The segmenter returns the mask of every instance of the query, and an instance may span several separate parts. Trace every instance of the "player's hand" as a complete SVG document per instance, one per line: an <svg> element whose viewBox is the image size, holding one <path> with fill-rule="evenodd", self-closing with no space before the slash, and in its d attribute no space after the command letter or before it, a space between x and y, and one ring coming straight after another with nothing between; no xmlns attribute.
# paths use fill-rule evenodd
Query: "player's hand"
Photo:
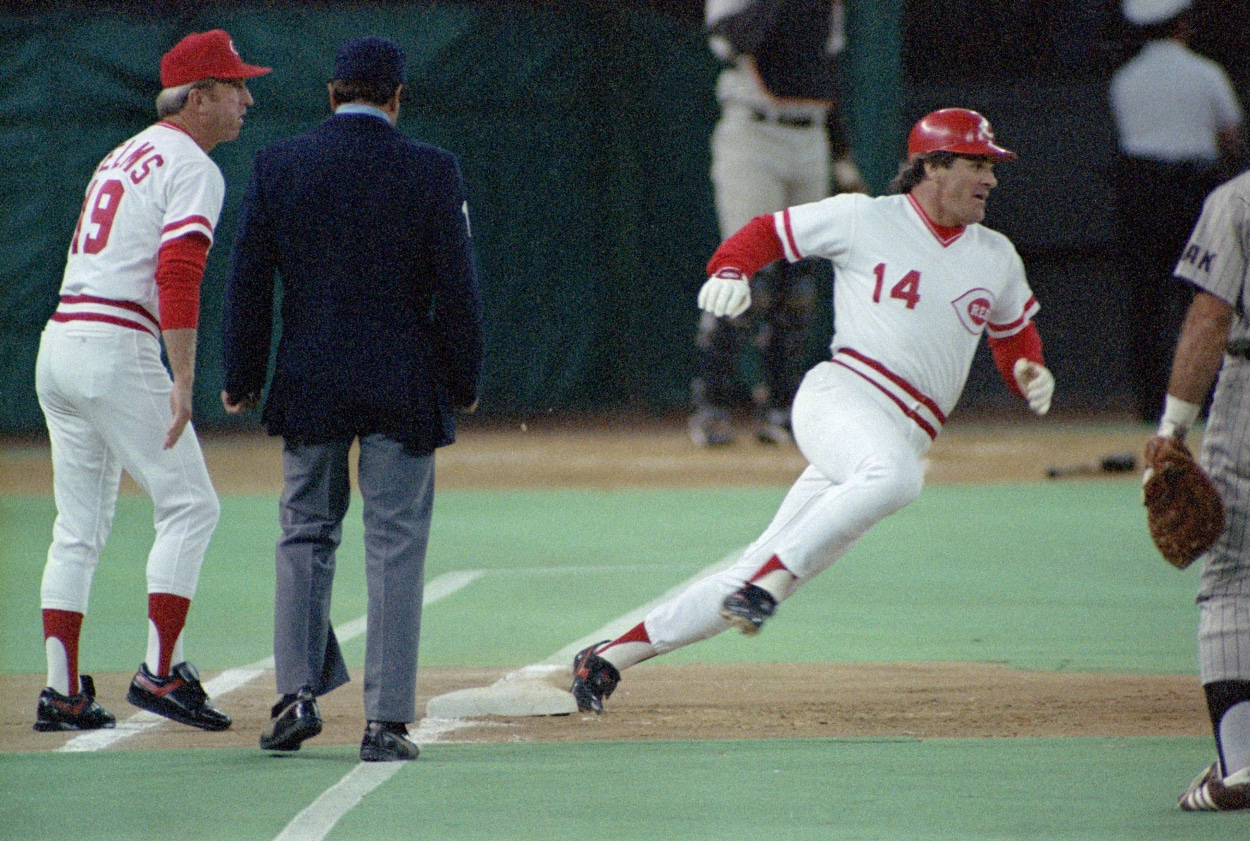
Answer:
<svg viewBox="0 0 1250 841"><path fill-rule="evenodd" d="M223 390L221 394L221 398L225 411L229 414L236 415L245 413L254 409L258 402L258 397L254 394L249 394L237 399L233 399L227 391Z"/></svg>
<svg viewBox="0 0 1250 841"><path fill-rule="evenodd" d="M731 267L723 267L707 280L700 290L697 301L700 308L718 317L726 316L732 318L739 316L749 308L751 301L749 284L742 270Z"/></svg>
<svg viewBox="0 0 1250 841"><path fill-rule="evenodd" d="M1013 374L1032 411L1039 415L1045 415L1050 407L1055 385L1054 377L1046 367L1021 357L1014 365Z"/></svg>
<svg viewBox="0 0 1250 841"><path fill-rule="evenodd" d="M170 394L170 405L173 421L167 433L163 448L167 450L173 447L178 441L191 418L192 408L192 383L183 380L175 379Z"/></svg>

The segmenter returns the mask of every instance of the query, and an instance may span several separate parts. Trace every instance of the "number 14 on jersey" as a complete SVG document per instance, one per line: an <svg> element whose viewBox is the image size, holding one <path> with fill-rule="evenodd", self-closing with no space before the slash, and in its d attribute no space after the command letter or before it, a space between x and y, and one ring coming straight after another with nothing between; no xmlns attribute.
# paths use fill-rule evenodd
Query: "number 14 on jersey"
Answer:
<svg viewBox="0 0 1250 841"><path fill-rule="evenodd" d="M907 309L914 309L920 299L919 289L920 273L916 270L909 270L889 289L889 298L897 299L905 302ZM883 291L886 284L886 266L883 262L873 268L876 279L873 294L873 303L880 303Z"/></svg>

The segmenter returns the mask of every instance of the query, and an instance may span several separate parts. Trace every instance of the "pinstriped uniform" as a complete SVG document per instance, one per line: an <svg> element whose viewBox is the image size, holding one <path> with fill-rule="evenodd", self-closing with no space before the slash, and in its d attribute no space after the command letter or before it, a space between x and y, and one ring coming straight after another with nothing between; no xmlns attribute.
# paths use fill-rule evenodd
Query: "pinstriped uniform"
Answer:
<svg viewBox="0 0 1250 841"><path fill-rule="evenodd" d="M1200 458L1220 491L1227 510L1228 528L1215 546L1204 556L1199 595L1199 665L1202 684L1230 680L1250 681L1250 361L1243 355L1225 354L1216 384ZM1235 314L1229 343L1250 341L1250 326L1244 310L1250 290L1250 172L1233 179L1210 194L1176 270L1176 274L1233 306Z"/></svg>

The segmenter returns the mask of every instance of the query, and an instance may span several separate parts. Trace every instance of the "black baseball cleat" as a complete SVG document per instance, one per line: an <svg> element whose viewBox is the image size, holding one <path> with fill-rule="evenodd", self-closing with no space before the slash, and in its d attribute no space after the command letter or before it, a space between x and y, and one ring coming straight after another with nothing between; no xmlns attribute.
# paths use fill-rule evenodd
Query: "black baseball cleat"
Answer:
<svg viewBox="0 0 1250 841"><path fill-rule="evenodd" d="M42 732L106 729L115 727L115 716L95 701L95 689L92 677L80 674L80 692L71 696L62 695L51 687L45 687L39 695L37 707L37 719L32 729Z"/></svg>
<svg viewBox="0 0 1250 841"><path fill-rule="evenodd" d="M751 583L747 583L724 599L720 613L744 634L750 636L756 635L760 630L765 620L775 614L777 601L769 592Z"/></svg>
<svg viewBox="0 0 1250 841"><path fill-rule="evenodd" d="M574 696L580 711L602 713L603 703L612 693L621 679L620 672L614 665L595 653L598 647L609 641L605 640L580 651L575 657L573 663L573 681L570 691Z"/></svg>
<svg viewBox="0 0 1250 841"><path fill-rule="evenodd" d="M381 762L414 760L418 758L419 747L409 739L405 724L398 722L368 721L360 747L360 760L364 762Z"/></svg>
<svg viewBox="0 0 1250 841"><path fill-rule="evenodd" d="M315 698L310 689L305 687L295 694L286 694L271 710L271 721L260 737L259 744L262 749L274 751L299 751L302 742L317 735L321 732L323 724Z"/></svg>
<svg viewBox="0 0 1250 841"><path fill-rule="evenodd" d="M155 677L149 671L145 662L141 664L131 683L127 696L128 702L145 710L181 723L211 731L219 731L229 728L232 722L231 717L213 707L202 685L197 671L191 663L183 662L173 667L168 677Z"/></svg>
<svg viewBox="0 0 1250 841"><path fill-rule="evenodd" d="M1229 811L1250 809L1250 774L1243 770L1227 778L1222 778L1217 763L1211 765L1195 778L1178 800L1178 808L1184 811Z"/></svg>

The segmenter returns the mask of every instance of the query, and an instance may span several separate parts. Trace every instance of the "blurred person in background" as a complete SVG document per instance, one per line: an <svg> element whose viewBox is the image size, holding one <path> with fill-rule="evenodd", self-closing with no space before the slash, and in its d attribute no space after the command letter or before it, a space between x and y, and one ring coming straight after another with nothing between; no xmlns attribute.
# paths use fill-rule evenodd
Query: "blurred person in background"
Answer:
<svg viewBox="0 0 1250 841"><path fill-rule="evenodd" d="M1123 15L1145 45L1114 73L1110 88L1110 102L1117 132L1119 153L1113 173L1118 245L1125 278L1130 325L1135 408L1142 421L1158 418L1166 391L1174 342L1193 292L1188 286L1171 282L1172 273L1207 193L1232 174L1230 163L1238 157L1242 143L1242 111L1229 78L1221 65L1189 49L1192 34L1191 0L1123 0Z"/></svg>
<svg viewBox="0 0 1250 841"><path fill-rule="evenodd" d="M722 112L711 139L712 177L721 239L726 239L754 217L828 197L832 191L867 191L845 136L839 104L840 74L838 59L845 46L843 0L708 0L704 14L711 50L724 64L716 85ZM759 351L761 376L751 395L756 411L756 436L762 443L790 443L790 406L806 368L805 352L814 319L816 288L813 261L791 264L781 260L752 277L753 306L737 321L702 313L696 337L697 369L692 382L693 413L688 426L691 439L699 446L725 445L735 440L731 416L739 391L740 359L751 340Z"/></svg>

